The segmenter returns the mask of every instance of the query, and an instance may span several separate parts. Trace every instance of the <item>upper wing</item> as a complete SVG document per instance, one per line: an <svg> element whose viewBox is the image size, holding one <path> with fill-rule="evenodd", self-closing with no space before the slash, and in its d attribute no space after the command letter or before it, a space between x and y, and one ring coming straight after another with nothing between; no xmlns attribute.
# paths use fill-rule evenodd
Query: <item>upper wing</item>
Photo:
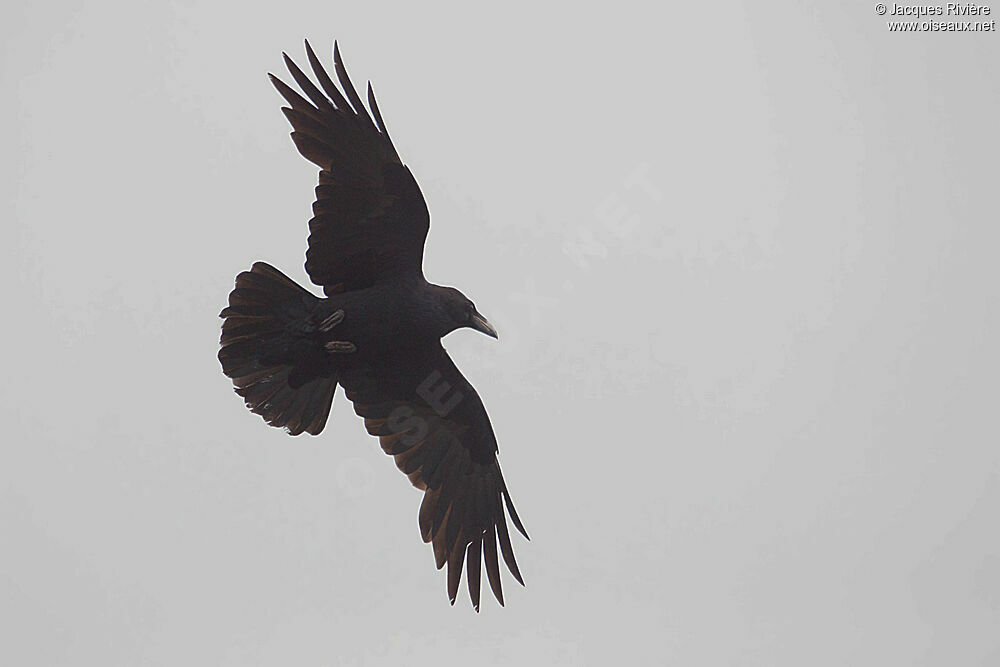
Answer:
<svg viewBox="0 0 1000 667"><path fill-rule="evenodd" d="M313 211L305 269L314 283L322 286L327 296L343 291L368 287L379 281L399 275L421 276L423 246L429 227L429 215L421 192L409 169L402 164L387 133L370 84L367 92L374 123L345 71L336 42L334 48L334 64L343 92L338 89L306 41L308 59L322 91L284 54L285 65L308 99L304 98L276 77L269 75L277 90L291 106L281 108L293 127L291 136L300 153L321 168Z"/></svg>
<svg viewBox="0 0 1000 667"><path fill-rule="evenodd" d="M438 341L423 352L380 361L377 367L347 373L339 379L358 414L364 418L368 432L379 437L383 451L394 456L396 464L424 494L419 513L419 526L424 541L432 544L438 570L448 563L448 595L454 605L464 563L467 559L467 580L472 605L479 611L481 560L484 556L487 577L496 599L503 605L497 545L510 573L524 585L513 554L504 508L517 529L527 538L504 482L496 455L496 440L484 406L471 384L463 377Z"/></svg>

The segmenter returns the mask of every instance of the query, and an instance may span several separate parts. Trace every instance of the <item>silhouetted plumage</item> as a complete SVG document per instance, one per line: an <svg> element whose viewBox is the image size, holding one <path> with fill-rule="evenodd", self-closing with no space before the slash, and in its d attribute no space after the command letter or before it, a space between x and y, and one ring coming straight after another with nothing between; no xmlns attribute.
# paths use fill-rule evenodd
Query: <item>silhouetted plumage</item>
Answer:
<svg viewBox="0 0 1000 667"><path fill-rule="evenodd" d="M369 83L367 94L370 116L347 74L335 43L334 65L340 88L333 82L306 41L307 56L318 86L285 55L285 64L305 97L272 75L271 81L290 106L282 109L293 128L291 136L301 154L320 167L305 267L312 281L323 288L326 298L317 297L268 264L259 262L238 276L224 311L219 361L250 409L274 427L284 427L292 435L321 433L328 417L337 385L342 386L367 428L415 486L425 492L418 515L421 537L432 545L437 568L447 565L448 596L454 604L465 564L471 602L479 610L481 561L494 595L503 605L499 557L521 585L506 518L527 538L501 475L494 432L481 400L441 346L441 337L460 327L472 327L496 338L495 330L460 291L427 283L422 272L423 245L429 228L429 214L418 184L393 147Z"/></svg>

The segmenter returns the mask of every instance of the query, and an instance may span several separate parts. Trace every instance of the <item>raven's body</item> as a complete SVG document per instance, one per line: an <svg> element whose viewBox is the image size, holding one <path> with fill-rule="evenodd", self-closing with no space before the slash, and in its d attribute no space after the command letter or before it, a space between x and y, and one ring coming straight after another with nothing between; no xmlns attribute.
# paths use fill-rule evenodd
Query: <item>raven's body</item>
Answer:
<svg viewBox="0 0 1000 667"><path fill-rule="evenodd" d="M341 386L370 431L415 486L425 492L418 519L423 539L432 544L438 568L448 564L448 594L453 603L465 562L471 600L478 611L480 563L484 564L494 596L503 604L498 552L516 579L523 583L513 555L505 513L525 537L499 468L495 435L481 400L441 347L441 338L459 327L471 327L496 338L496 331L460 291L427 283L421 270L423 247L430 217L416 181L394 151L369 85L370 117L348 77L335 46L334 62L343 93L334 84L307 43L307 54L322 91L286 57L286 65L308 100L272 76L273 83L291 106L283 109L295 131L291 135L301 153L321 168L305 266L313 282L323 287L325 298L314 295L263 261L237 276L224 317L219 361L250 409L291 434L318 433L324 428L337 386Z"/></svg>
<svg viewBox="0 0 1000 667"><path fill-rule="evenodd" d="M453 326L439 307L437 287L423 281L402 281L395 283L375 286L366 289L341 293L319 301L311 317L313 322L318 323L338 310L344 310L344 319L329 332L319 332L321 341L344 340L357 342L357 353L345 359L343 354L332 354L334 362L369 363L404 347L420 347L440 340Z"/></svg>

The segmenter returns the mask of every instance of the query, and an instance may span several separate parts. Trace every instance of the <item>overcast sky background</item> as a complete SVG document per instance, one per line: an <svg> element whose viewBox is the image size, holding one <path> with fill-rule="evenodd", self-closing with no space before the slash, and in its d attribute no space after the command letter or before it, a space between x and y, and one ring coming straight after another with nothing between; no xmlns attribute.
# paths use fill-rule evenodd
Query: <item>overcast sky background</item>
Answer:
<svg viewBox="0 0 1000 667"><path fill-rule="evenodd" d="M245 3L170 2L16 3L7 7L0 33L4 103L0 108L4 376L0 460L0 663L12 665L397 665L401 664L992 665L1000 663L1000 461L996 412L999 353L997 178L1000 43L997 34L891 34L871 3L683 3L669 13L648 3L537 5L310 3L287 0L264 10ZM281 50L304 62L304 36L328 59L336 37L358 88L371 78L397 149L420 183L433 216L424 265L429 280L459 286L499 328L500 342L463 330L444 342L490 410L506 477L532 541L514 538L527 589L505 578L506 609L487 598L476 616L463 589L454 608L416 525L420 495L371 439L341 393L323 436L291 438L246 410L216 361L221 310L236 274L260 258L308 285L302 266L316 170L296 153L266 71L282 72Z"/></svg>

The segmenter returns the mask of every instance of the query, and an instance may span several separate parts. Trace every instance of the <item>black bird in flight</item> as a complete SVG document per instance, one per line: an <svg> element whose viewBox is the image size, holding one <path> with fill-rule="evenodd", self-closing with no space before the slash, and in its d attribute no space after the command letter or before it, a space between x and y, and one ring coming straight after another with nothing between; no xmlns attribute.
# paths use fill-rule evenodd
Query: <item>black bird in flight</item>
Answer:
<svg viewBox="0 0 1000 667"><path fill-rule="evenodd" d="M327 420L338 383L367 427L414 485L425 493L418 513L421 537L432 545L438 570L447 563L448 596L455 603L464 564L472 605L479 611L481 560L494 595L503 606L498 550L513 577L524 585L513 552L506 515L527 539L527 534L513 506L497 460L497 442L483 403L440 344L442 336L466 326L497 338L496 330L458 289L430 284L422 274L423 245L429 228L429 215L423 196L409 169L401 162L387 132L370 84L367 91L370 116L347 74L335 41L334 66L340 85L338 89L306 41L306 53L319 87L283 53L285 64L305 97L271 74L270 80L290 106L281 109L294 129L290 136L301 154L320 168L305 266L313 283L322 286L326 299L314 295L271 266L260 261L238 276L224 311L219 361L248 407L272 426L285 428L290 435L320 434Z"/></svg>

